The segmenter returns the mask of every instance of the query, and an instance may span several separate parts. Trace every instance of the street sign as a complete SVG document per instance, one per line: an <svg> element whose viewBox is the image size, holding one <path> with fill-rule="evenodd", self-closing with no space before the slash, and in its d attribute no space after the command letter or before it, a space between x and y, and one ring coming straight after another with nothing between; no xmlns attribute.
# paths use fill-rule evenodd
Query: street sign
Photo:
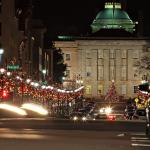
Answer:
<svg viewBox="0 0 150 150"><path fill-rule="evenodd" d="M19 69L19 65L9 65L8 64L7 69L11 70L15 70Z"/></svg>

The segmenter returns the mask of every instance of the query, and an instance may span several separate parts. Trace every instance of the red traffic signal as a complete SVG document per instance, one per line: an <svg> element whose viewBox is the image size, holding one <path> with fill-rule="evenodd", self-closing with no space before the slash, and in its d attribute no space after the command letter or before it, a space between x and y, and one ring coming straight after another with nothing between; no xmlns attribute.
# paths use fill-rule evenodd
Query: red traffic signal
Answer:
<svg viewBox="0 0 150 150"><path fill-rule="evenodd" d="M7 98L8 96L8 91L6 90L2 90L2 98Z"/></svg>

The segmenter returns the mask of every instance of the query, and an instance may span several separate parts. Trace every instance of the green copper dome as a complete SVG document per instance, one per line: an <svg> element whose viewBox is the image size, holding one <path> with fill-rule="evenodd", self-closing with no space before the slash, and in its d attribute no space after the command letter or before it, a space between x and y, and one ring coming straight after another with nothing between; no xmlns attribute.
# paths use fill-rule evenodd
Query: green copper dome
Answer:
<svg viewBox="0 0 150 150"><path fill-rule="evenodd" d="M101 29L123 29L127 31L132 33L134 30L135 25L126 12L121 9L121 4L119 3L105 3L105 7L104 10L103 10L99 12L91 25L92 31L94 33L100 30Z"/></svg>

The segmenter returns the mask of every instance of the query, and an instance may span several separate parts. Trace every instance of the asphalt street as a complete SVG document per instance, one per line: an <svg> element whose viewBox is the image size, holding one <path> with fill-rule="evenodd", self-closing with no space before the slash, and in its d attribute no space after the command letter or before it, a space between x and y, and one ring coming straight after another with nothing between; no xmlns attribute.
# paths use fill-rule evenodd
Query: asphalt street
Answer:
<svg viewBox="0 0 150 150"><path fill-rule="evenodd" d="M1 128L0 131L0 149L3 150L57 150L148 150L150 147L150 138L146 137L144 133L142 132L120 132L110 131L112 132L104 131L94 131L72 130L48 130L42 129L38 130L32 129L19 129Z"/></svg>

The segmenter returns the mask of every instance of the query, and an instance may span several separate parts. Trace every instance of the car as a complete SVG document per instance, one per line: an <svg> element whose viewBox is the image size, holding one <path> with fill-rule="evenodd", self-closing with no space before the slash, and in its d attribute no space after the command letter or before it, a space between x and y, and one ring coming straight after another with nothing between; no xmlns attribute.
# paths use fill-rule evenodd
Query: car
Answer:
<svg viewBox="0 0 150 150"><path fill-rule="evenodd" d="M135 116L139 119L142 120L146 120L146 109L137 109L134 116Z"/></svg>
<svg viewBox="0 0 150 150"><path fill-rule="evenodd" d="M87 115L85 113L79 112L75 112L70 115L70 119L74 121L86 121L87 119Z"/></svg>

